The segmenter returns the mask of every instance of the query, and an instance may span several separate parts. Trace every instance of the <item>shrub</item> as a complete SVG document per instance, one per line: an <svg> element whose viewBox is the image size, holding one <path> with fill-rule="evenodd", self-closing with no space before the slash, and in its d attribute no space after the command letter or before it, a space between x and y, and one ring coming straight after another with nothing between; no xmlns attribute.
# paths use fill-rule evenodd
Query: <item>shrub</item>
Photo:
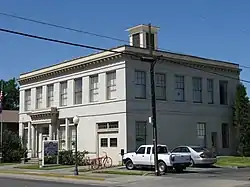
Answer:
<svg viewBox="0 0 250 187"><path fill-rule="evenodd" d="M2 151L3 157L2 161L5 162L11 163L12 162L20 162L24 155L27 156L27 151L24 147L23 149L21 138L17 134L7 130L6 129L3 133L3 144Z"/></svg>
<svg viewBox="0 0 250 187"><path fill-rule="evenodd" d="M75 153L71 150L64 150L59 152L59 164L66 165L74 165L75 163ZM86 165L86 157L85 157L88 152L86 151L78 151L77 155L78 159L78 165L82 166L85 165Z"/></svg>

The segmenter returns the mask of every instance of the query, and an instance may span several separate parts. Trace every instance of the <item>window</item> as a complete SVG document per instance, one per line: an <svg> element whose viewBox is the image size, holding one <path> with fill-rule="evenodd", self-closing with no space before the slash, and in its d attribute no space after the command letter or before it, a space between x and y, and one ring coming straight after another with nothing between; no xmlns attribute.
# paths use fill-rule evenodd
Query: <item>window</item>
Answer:
<svg viewBox="0 0 250 187"><path fill-rule="evenodd" d="M98 75L93 75L95 76L90 76L90 102L94 102L98 101L98 93L99 95L98 90Z"/></svg>
<svg viewBox="0 0 250 187"><path fill-rule="evenodd" d="M201 103L202 101L202 78L197 77L193 77L192 79L193 87L193 102L196 103Z"/></svg>
<svg viewBox="0 0 250 187"><path fill-rule="evenodd" d="M175 100L178 101L183 101L185 100L184 85L185 84L184 81L184 76L176 75L175 78L175 95L176 93L175 98L176 96Z"/></svg>
<svg viewBox="0 0 250 187"><path fill-rule="evenodd" d="M31 110L31 89L27 89L29 90L25 90L25 111L27 111Z"/></svg>
<svg viewBox="0 0 250 187"><path fill-rule="evenodd" d="M107 74L107 98L108 100L115 99L116 97L116 72L110 72L108 73Z"/></svg>
<svg viewBox="0 0 250 187"><path fill-rule="evenodd" d="M229 148L229 125L225 123L223 123L222 126L222 147L225 148Z"/></svg>
<svg viewBox="0 0 250 187"><path fill-rule="evenodd" d="M113 128L111 129L115 128L118 128L118 122L112 122L108 123L109 128Z"/></svg>
<svg viewBox="0 0 250 187"><path fill-rule="evenodd" d="M132 37L133 46L136 47L140 47L140 33L135 33L137 34L133 34Z"/></svg>
<svg viewBox="0 0 250 187"><path fill-rule="evenodd" d="M170 152L174 153L180 153L182 149L180 148L182 147L178 147L176 148Z"/></svg>
<svg viewBox="0 0 250 187"><path fill-rule="evenodd" d="M157 146L157 150L158 154L164 154L168 153L168 148L165 146ZM153 146L152 154L154 154L155 153L154 148Z"/></svg>
<svg viewBox="0 0 250 187"><path fill-rule="evenodd" d="M197 136L199 144L201 147L206 147L206 124L204 123L197 123L197 127L196 132L197 130Z"/></svg>
<svg viewBox="0 0 250 187"><path fill-rule="evenodd" d="M145 154L145 147L141 147L135 152L138 154Z"/></svg>
<svg viewBox="0 0 250 187"><path fill-rule="evenodd" d="M140 99L146 99L146 72L144 71L135 71L135 98Z"/></svg>
<svg viewBox="0 0 250 187"><path fill-rule="evenodd" d="M135 125L136 127L136 148L137 148L142 145L145 144L146 144L147 130L147 122L145 121L136 121Z"/></svg>
<svg viewBox="0 0 250 187"><path fill-rule="evenodd" d="M208 104L213 104L214 102L214 94L213 91L214 93L213 89L214 91L213 86L213 79L207 79L207 88L208 100Z"/></svg>
<svg viewBox="0 0 250 187"><path fill-rule="evenodd" d="M107 129L108 127L107 123L99 123L98 125L98 129Z"/></svg>
<svg viewBox="0 0 250 187"><path fill-rule="evenodd" d="M155 76L155 80L156 90L155 95L156 93L156 99L159 100L166 100L166 75L164 74L156 73Z"/></svg>
<svg viewBox="0 0 250 187"><path fill-rule="evenodd" d="M228 81L219 81L219 85L220 99L220 104L223 105L227 105L228 103L228 94L227 96L228 92L227 94L228 85Z"/></svg>
<svg viewBox="0 0 250 187"><path fill-rule="evenodd" d="M79 79L75 79L74 82L74 96L75 96L74 100L74 104L82 104L82 78L77 78Z"/></svg>
<svg viewBox="0 0 250 187"><path fill-rule="evenodd" d="M117 138L110 138L110 147L117 147Z"/></svg>
<svg viewBox="0 0 250 187"><path fill-rule="evenodd" d="M154 34L151 33L151 43L152 49L155 49L155 45ZM149 48L149 33L146 33L146 47Z"/></svg>
<svg viewBox="0 0 250 187"><path fill-rule="evenodd" d="M101 147L108 147L108 138L102 138L101 137L100 142Z"/></svg>
<svg viewBox="0 0 250 187"><path fill-rule="evenodd" d="M38 109L42 108L42 100L43 102L42 95L42 87L37 87L36 90L36 109Z"/></svg>
<svg viewBox="0 0 250 187"><path fill-rule="evenodd" d="M67 104L67 82L65 81L66 82L61 82L60 85L60 106L66 106Z"/></svg>
<svg viewBox="0 0 250 187"><path fill-rule="evenodd" d="M151 147L147 147L146 154L150 154L151 150Z"/></svg>
<svg viewBox="0 0 250 187"><path fill-rule="evenodd" d="M65 126L60 126L59 136L59 140L60 144L59 145L59 149L61 150L65 148L65 140L66 142L65 138L66 140L65 131Z"/></svg>
<svg viewBox="0 0 250 187"><path fill-rule="evenodd" d="M53 105L54 99L54 85L52 84L53 85L48 85L47 88L47 107L51 107Z"/></svg>
<svg viewBox="0 0 250 187"><path fill-rule="evenodd" d="M70 147L70 148L72 151L75 147L76 133L76 131L75 126L71 125L73 126L69 126L69 138L68 136L69 140L68 138L69 142L68 140Z"/></svg>

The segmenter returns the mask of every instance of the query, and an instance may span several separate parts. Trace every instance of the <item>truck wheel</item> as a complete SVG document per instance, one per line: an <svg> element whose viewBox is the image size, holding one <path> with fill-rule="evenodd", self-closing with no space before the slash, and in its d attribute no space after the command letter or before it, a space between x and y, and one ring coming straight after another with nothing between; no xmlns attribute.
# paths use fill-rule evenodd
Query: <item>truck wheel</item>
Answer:
<svg viewBox="0 0 250 187"><path fill-rule="evenodd" d="M160 161L158 162L158 166L160 173L165 173L167 169L167 167L165 163L166 162Z"/></svg>
<svg viewBox="0 0 250 187"><path fill-rule="evenodd" d="M125 165L127 166L125 167L129 170L133 170L134 169L134 165L132 161L133 160L128 160Z"/></svg>

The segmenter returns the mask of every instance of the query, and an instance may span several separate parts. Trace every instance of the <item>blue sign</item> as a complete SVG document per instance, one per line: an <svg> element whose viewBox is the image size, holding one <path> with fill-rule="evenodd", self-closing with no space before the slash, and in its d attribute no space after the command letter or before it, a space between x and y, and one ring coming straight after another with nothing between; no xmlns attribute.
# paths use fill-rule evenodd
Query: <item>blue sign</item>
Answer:
<svg viewBox="0 0 250 187"><path fill-rule="evenodd" d="M58 145L58 141L44 141L44 156L57 156L59 151L57 150L59 150L58 147L59 149Z"/></svg>

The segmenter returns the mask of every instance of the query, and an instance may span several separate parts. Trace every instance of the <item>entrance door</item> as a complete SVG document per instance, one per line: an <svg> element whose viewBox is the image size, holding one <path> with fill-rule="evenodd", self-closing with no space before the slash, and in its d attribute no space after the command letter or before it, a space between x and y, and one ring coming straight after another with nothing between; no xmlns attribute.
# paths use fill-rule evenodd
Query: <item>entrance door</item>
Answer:
<svg viewBox="0 0 250 187"><path fill-rule="evenodd" d="M103 156L106 154L103 152L106 152L108 156L112 159L113 163L114 164L112 165L117 164L122 160L121 158L119 144L118 133L99 133L98 136L98 151L99 157Z"/></svg>
<svg viewBox="0 0 250 187"><path fill-rule="evenodd" d="M218 146L217 143L218 145L217 140L217 132L212 132L211 134L212 148L214 153L217 154L217 150Z"/></svg>

